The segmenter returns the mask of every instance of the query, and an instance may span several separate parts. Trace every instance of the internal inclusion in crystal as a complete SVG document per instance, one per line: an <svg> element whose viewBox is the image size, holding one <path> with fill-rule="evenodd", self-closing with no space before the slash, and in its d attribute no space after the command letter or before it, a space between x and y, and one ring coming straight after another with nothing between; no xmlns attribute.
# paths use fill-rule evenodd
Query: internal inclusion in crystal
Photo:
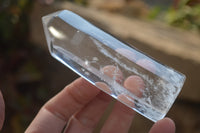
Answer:
<svg viewBox="0 0 200 133"><path fill-rule="evenodd" d="M43 17L43 23L46 37L49 49L52 56L70 68L78 74L99 88L123 103L137 112L155 122L163 118L171 107L182 87L185 79L185 76L170 68L161 64L137 50L121 42L115 38L94 26L79 16L67 10L63 10ZM112 78L102 72L102 68L109 65L114 66L122 72L124 79L132 75L138 75L144 80L145 86L140 97L123 87L123 80L121 84L115 81L116 76ZM112 91L109 93L96 83L104 83ZM123 100L118 97L123 94L127 100Z"/></svg>

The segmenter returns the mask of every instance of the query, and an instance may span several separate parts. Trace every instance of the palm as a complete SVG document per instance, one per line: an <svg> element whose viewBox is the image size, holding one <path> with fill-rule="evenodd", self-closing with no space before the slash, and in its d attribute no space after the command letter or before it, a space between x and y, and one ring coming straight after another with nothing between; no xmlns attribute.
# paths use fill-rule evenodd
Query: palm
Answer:
<svg viewBox="0 0 200 133"><path fill-rule="evenodd" d="M38 114L29 127L26 132L46 132L59 133L63 131L63 127L67 124L65 132L70 133L89 133L93 131L109 103L111 99L111 97L98 89L83 79L80 78L75 81L66 87L57 95L44 105ZM132 122L135 112L129 108L119 102L116 102L110 115L101 130L102 133L106 132L113 133L111 132L120 133L127 133ZM159 121L155 123L149 133L175 133L175 126L172 120L168 118ZM135 82L131 77L130 79L125 79L128 81L123 85L126 87ZM104 85L104 90L110 92Z"/></svg>

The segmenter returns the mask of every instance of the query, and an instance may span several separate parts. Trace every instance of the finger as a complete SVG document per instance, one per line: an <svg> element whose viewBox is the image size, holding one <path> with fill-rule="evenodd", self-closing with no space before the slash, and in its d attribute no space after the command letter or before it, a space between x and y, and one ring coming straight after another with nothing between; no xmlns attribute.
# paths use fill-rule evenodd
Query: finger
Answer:
<svg viewBox="0 0 200 133"><path fill-rule="evenodd" d="M127 49L123 48L120 48L116 49L116 51L125 57L134 62L136 61L136 54L133 52Z"/></svg>
<svg viewBox="0 0 200 133"><path fill-rule="evenodd" d="M119 83L122 83L123 79L123 75L120 69L119 68L119 67L112 65L107 65L109 66L105 66L102 70L103 73L111 78Z"/></svg>
<svg viewBox="0 0 200 133"><path fill-rule="evenodd" d="M101 133L124 133L128 132L129 129L131 125L133 117L134 117L135 112L130 108L129 108L123 104L119 102L116 102L113 108L113 110L108 118L105 123L101 130Z"/></svg>
<svg viewBox="0 0 200 133"><path fill-rule="evenodd" d="M129 76L124 82L124 87L131 93L138 97L142 97L143 91L145 87L144 81L139 76L133 75L134 76ZM135 102L134 98L127 94L122 94L118 96L119 101L120 101L125 104L131 108L135 108Z"/></svg>
<svg viewBox="0 0 200 133"><path fill-rule="evenodd" d="M85 105L95 97L100 91L94 86L82 78L80 78L75 81L69 85L67 86L59 93L53 98L44 105L38 114L29 127L26 132L41 132L39 133L46 132L61 132L64 126L69 119L74 113L78 111Z"/></svg>
<svg viewBox="0 0 200 133"><path fill-rule="evenodd" d="M156 68L155 64L151 61L147 59L141 59L136 62L136 63L142 67L153 73L156 73Z"/></svg>
<svg viewBox="0 0 200 133"><path fill-rule="evenodd" d="M108 92L106 93L110 94L113 92L111 90L106 83L100 82L96 82L95 85L96 86L105 92Z"/></svg>
<svg viewBox="0 0 200 133"><path fill-rule="evenodd" d="M98 97L96 97L79 112L74 116L72 117L68 126L67 127L66 133L88 133L93 132L93 131L100 119L108 105L111 99L111 97L103 92L99 92L101 93L96 96Z"/></svg>
<svg viewBox="0 0 200 133"><path fill-rule="evenodd" d="M134 75L133 76L129 76L124 82L124 87L128 90L133 94L138 97L141 97L144 89L145 87L145 85L143 79L141 77Z"/></svg>
<svg viewBox="0 0 200 133"><path fill-rule="evenodd" d="M174 120L172 120L168 118L165 118L155 123L151 129L149 133L162 133L160 132L165 133L175 133L175 125L173 121Z"/></svg>
<svg viewBox="0 0 200 133"><path fill-rule="evenodd" d="M69 133L78 132L87 133L92 132L94 128L98 122L105 110L111 99L111 97L102 92L99 94L98 94L96 98L92 101L72 118L68 127L67 128L66 132ZM121 83L123 79L123 75L119 68L115 66L111 65L107 65L109 66L106 66L101 70L103 73L119 83ZM101 82L96 82L95 85L103 90L109 94L111 94L111 89L105 83Z"/></svg>
<svg viewBox="0 0 200 133"><path fill-rule="evenodd" d="M104 125L101 132L117 132L124 133L128 132L129 129L132 122L132 120L135 114L135 110L134 112L130 107L134 107L134 100L126 95L121 94L121 95L118 96L118 99L124 103L129 106L129 107L125 106L125 105L119 102L117 102L114 106L113 110ZM142 89L144 85L141 79L137 76L131 76L127 78L124 83L124 87L130 91L130 92L140 95L140 92L139 94L141 87ZM139 92L137 92L138 90Z"/></svg>
<svg viewBox="0 0 200 133"><path fill-rule="evenodd" d="M5 106L3 96L0 90L0 131L2 129L5 117Z"/></svg>
<svg viewBox="0 0 200 133"><path fill-rule="evenodd" d="M104 69L100 70L106 75L111 78L115 81L119 83L120 84L122 83L123 79L123 75L121 71L118 67L112 65L108 65L102 68ZM108 94L111 94L112 92L112 91L108 86L106 83L100 82L96 82L95 85L102 90Z"/></svg>
<svg viewBox="0 0 200 133"><path fill-rule="evenodd" d="M62 120L64 119L61 119L56 115L51 112L45 108L42 108L39 112L35 118L26 130L25 133L61 133L63 129L66 124L66 121Z"/></svg>

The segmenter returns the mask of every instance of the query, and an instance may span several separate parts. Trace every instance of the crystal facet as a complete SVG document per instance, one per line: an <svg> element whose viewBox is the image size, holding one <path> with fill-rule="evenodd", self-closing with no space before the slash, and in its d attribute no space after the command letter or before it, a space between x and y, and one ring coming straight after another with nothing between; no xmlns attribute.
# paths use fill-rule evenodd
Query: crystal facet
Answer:
<svg viewBox="0 0 200 133"><path fill-rule="evenodd" d="M170 108L178 95L182 87L186 77L182 74L170 68L159 63L150 57L149 57L138 50L123 43L107 33L104 32L73 12L66 10L62 10L43 17L42 19L49 50L52 56L97 87L110 95L142 115L155 122L163 118ZM128 77L134 81L125 87L126 78L128 81ZM132 90L128 87L131 85L138 89L138 86L140 90ZM138 85L134 82L137 81Z"/></svg>

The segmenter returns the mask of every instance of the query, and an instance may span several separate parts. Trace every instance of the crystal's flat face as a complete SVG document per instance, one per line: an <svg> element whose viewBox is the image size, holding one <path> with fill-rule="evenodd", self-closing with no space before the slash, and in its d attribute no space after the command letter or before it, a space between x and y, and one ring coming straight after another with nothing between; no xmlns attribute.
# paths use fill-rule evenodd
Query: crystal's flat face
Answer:
<svg viewBox="0 0 200 133"><path fill-rule="evenodd" d="M171 107L182 87L185 79L185 76L170 68L161 64L137 50L121 42L115 38L94 26L79 16L67 10L63 10L43 17L43 24L48 45L51 55L97 87L144 116L155 122L163 118Z"/></svg>

